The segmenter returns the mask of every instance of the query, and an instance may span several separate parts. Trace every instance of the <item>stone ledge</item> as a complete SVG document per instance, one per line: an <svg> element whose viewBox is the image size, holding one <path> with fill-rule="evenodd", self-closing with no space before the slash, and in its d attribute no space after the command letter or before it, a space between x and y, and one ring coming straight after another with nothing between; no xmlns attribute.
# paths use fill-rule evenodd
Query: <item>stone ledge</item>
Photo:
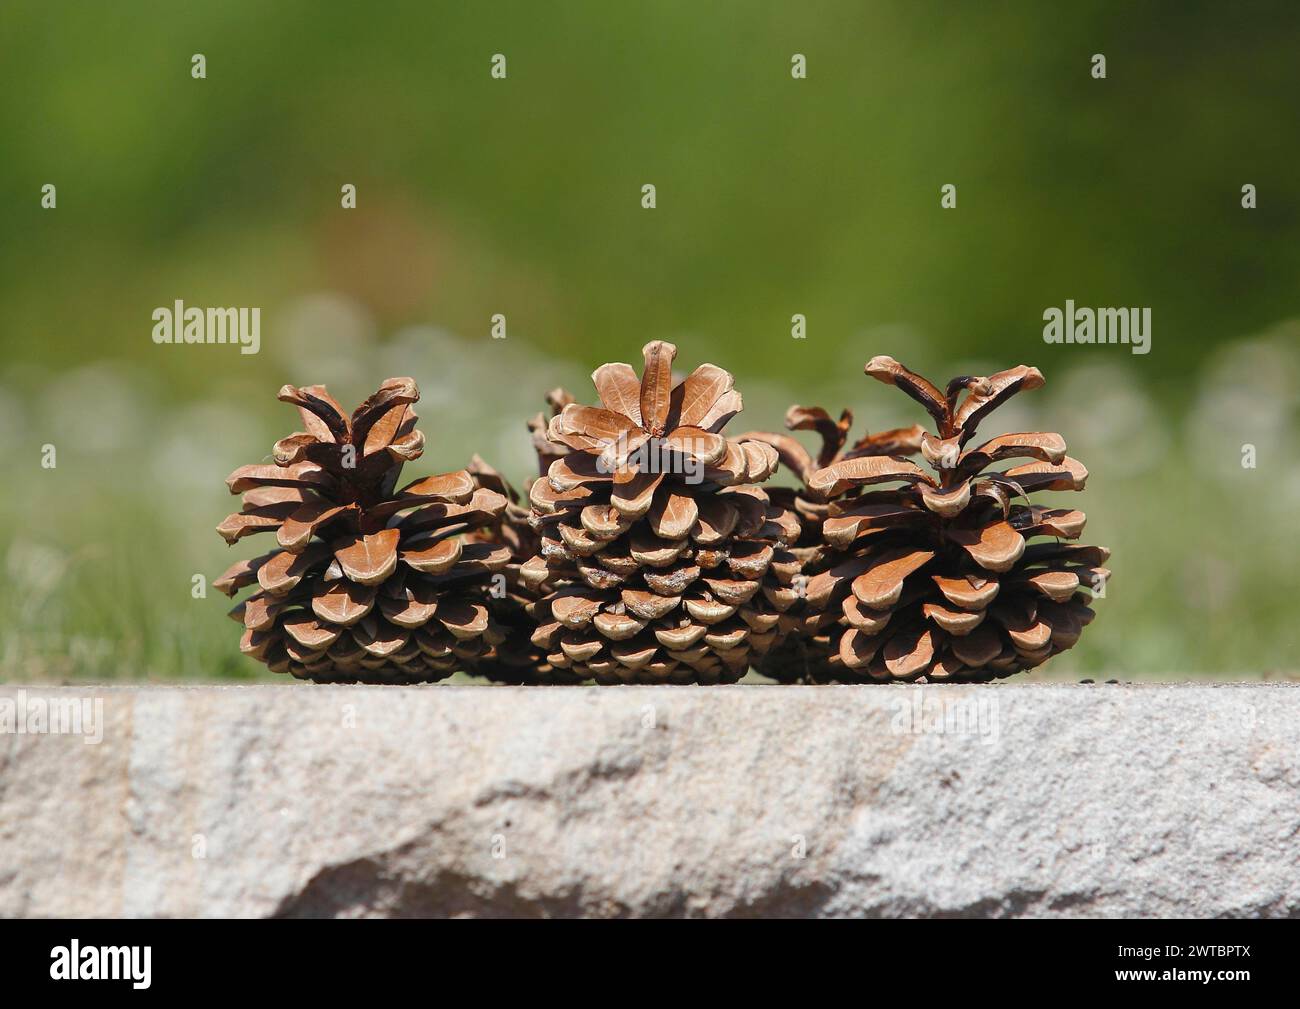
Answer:
<svg viewBox="0 0 1300 1009"><path fill-rule="evenodd" d="M1298 915L1300 901L1300 687L1285 685L1009 685L975 687L853 687L381 688L280 686L0 689L0 914L11 916L518 915L1123 915ZM102 699L102 742L71 735L19 734L3 721L37 698Z"/></svg>

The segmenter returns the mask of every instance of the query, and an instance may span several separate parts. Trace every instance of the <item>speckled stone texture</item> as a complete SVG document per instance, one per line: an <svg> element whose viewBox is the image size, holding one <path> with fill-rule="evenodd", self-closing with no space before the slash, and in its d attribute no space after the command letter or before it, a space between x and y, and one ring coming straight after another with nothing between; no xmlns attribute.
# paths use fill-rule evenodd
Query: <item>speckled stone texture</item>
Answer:
<svg viewBox="0 0 1300 1009"><path fill-rule="evenodd" d="M10 916L410 916L414 915L605 916L1019 916L1300 915L1300 687L1288 685L1049 685L1005 683L987 686L505 688L436 686L412 688L278 686L72 688L0 687L0 914ZM102 700L102 742L83 735L17 733L17 721L51 698Z"/></svg>

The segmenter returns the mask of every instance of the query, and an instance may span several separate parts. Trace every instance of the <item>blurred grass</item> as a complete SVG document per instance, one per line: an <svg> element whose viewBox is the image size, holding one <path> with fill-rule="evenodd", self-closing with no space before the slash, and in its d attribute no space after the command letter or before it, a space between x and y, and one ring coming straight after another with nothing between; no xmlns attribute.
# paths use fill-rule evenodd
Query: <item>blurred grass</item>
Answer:
<svg viewBox="0 0 1300 1009"><path fill-rule="evenodd" d="M213 576L253 548L226 549L211 529L232 505L220 481L297 425L273 394L280 384L326 380L343 400L357 400L392 373L418 377L430 449L413 474L456 468L477 450L520 481L532 471L523 421L556 383L588 394L587 372L604 360L633 360L647 338L675 339L685 367L709 358L735 372L748 406L736 429L777 426L789 402L853 407L872 429L921 419L906 399L861 377L863 360L887 352L936 377L1034 362L1050 380L1007 419L1061 431L1090 470L1088 539L1114 547L1112 592L1079 647L1034 676L1257 676L1295 669L1300 440L1297 418L1300 223L1294 5L840 3L457 4L235 3L216 6L7 2L0 17L0 319L0 444L12 474L0 504L0 675L10 679L270 677L238 655L221 600L190 598L191 576ZM149 312L178 298L191 304L263 307L263 353L152 345ZM1140 358L1119 347L1045 347L1042 310L1065 302L1152 307L1155 350ZM938 210L939 186L958 185L958 210ZM342 183L358 185L358 210L338 209ZM789 339L792 313L808 315L809 340ZM1108 80L1087 76L1091 53L1107 54ZM1240 209L1242 183L1259 187L1259 210ZM808 55L808 80L790 80L793 52ZM489 319L506 314L510 338L489 340ZM44 183L58 185L58 210L39 209ZM193 52L207 55L208 80L188 76ZM642 183L657 184L657 210L639 208ZM494 52L507 54L509 78L488 77ZM1258 469L1238 465L1245 442L1259 446ZM58 446L58 469L39 468L45 443Z"/></svg>

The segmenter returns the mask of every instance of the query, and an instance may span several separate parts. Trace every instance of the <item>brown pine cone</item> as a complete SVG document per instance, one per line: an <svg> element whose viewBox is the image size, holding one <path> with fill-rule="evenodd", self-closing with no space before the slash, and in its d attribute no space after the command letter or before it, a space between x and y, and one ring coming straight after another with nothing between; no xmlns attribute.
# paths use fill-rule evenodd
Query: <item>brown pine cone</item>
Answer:
<svg viewBox="0 0 1300 1009"><path fill-rule="evenodd" d="M306 429L275 443L274 463L243 466L228 477L230 492L243 495L243 507L217 527L229 544L253 533L274 532L278 549L234 565L213 585L230 596L255 582L260 587L230 612L245 628L240 649L276 671L321 682L415 683L436 681L470 665L505 639L492 611L512 554L499 527L509 499L465 470L428 477L395 491L403 463L421 456L425 438L415 427L418 390L410 378L391 378L349 417L323 386L282 387L278 399L297 406Z"/></svg>
<svg viewBox="0 0 1300 1009"><path fill-rule="evenodd" d="M511 685L577 684L585 678L568 669L556 668L548 661L546 651L532 641L536 625L528 610L545 592L520 576L521 561L536 556L541 547L541 536L533 526L529 508L520 504L518 494L507 481L475 456L469 468L481 484L503 494L508 502L499 525L482 530L480 534L505 543L510 549L512 558L505 570L505 587L493 609L505 637L475 662L473 672L495 682ZM567 448L546 440L547 417L540 413L528 422L543 480L550 463L567 452ZM553 417L574 399L563 389L554 389L546 396Z"/></svg>
<svg viewBox="0 0 1300 1009"><path fill-rule="evenodd" d="M794 502L804 521L802 599L786 619L793 637L760 668L777 679L983 681L1026 670L1071 647L1095 614L1087 604L1109 578L1107 549L1061 542L1079 538L1086 520L1082 512L1030 504L1027 495L1040 490L1082 490L1088 474L1056 433L1004 434L974 448L965 448L983 418L1017 392L1044 384L1040 371L1022 365L991 376L955 378L944 392L887 356L867 363L866 373L920 401L935 421L937 434L905 428L871 436L843 452L848 416L836 426L822 410L791 409L786 426L820 430L825 444L816 463L791 436L763 435L805 481ZM1000 471L987 471L993 463L1018 457L1036 460ZM937 475L933 477L904 457L918 450ZM902 484L890 490L866 490L881 484Z"/></svg>
<svg viewBox="0 0 1300 1009"><path fill-rule="evenodd" d="M643 348L645 367L641 380L628 364L605 364L592 375L603 406L566 405L548 426L548 439L558 445L545 477L534 482L530 491L534 522L542 537L539 555L523 565L522 578L537 587L542 597L530 608L539 626L533 639L553 667L604 683L734 682L777 641L779 614L797 600L792 584L801 566L787 547L800 533L794 513L773 505L760 485L777 468L777 452L762 442L726 438L719 432L743 405L730 373L706 363L675 385L670 371L676 347L656 340Z"/></svg>
<svg viewBox="0 0 1300 1009"><path fill-rule="evenodd" d="M791 435L752 431L739 437L764 441L777 450L780 462L799 478L803 488L775 487L767 491L774 502L797 512L802 532L792 551L801 562L801 574L795 584L799 598L781 617L781 642L763 658L759 671L784 682L822 683L834 681L843 668L831 659L838 651L839 634L831 632L839 620L839 611L811 608L804 595L808 574L823 570L828 551L821 531L830 507L828 502L807 492L807 484L813 473L841 458L868 455L912 455L919 453L924 429L919 425L864 435L846 451L844 447L853 423L852 411L844 409L836 421L822 407L791 406L784 417L786 429L814 431L822 443L815 457Z"/></svg>

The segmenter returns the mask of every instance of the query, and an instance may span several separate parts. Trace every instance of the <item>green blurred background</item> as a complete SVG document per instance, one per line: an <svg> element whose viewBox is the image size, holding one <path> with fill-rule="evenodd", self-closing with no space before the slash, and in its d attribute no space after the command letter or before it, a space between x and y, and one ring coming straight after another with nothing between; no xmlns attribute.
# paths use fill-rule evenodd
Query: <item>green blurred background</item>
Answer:
<svg viewBox="0 0 1300 1009"><path fill-rule="evenodd" d="M1058 429L1090 471L1087 540L1112 546L1115 576L1090 632L1032 679L1284 677L1297 668L1297 547L1300 543L1300 172L1300 9L1295 5L757 2L556 3L3 3L0 17L0 437L8 474L0 507L0 677L13 680L275 678L240 655L224 597L191 598L192 575L213 577L254 545L226 548L212 528L235 505L222 480L299 425L276 388L323 381L344 401L358 401L390 374L418 379L429 449L409 476L457 468L476 450L520 483L534 471L524 422L559 383L589 397L588 372L604 360L636 360L646 339L674 339L684 368L709 359L735 372L747 406L733 430L778 426L790 402L854 408L860 432L925 419L911 401L861 375L865 359L886 352L937 379L1031 362L1049 384L1013 402L987 430ZM152 310L173 303L262 308L262 352L152 344ZM1043 345L1042 312L1070 298L1080 305L1151 307L1154 349ZM792 314L807 315L808 339L790 338ZM342 184L357 185L357 209L340 209ZM1090 77L1091 54L1106 54L1107 80ZM939 208L943 184L958 186L957 209ZM43 184L57 185L57 210L40 208ZM790 77L792 54L807 56L807 80ZM507 340L488 336L495 313L507 316ZM207 79L191 79L191 54L205 54ZM1258 187L1258 210L1240 207L1245 183ZM657 209L641 209L642 184L657 186ZM489 76L492 54L506 55L508 78ZM1241 467L1242 445L1256 445L1257 469ZM41 468L44 444L57 446L57 469Z"/></svg>

